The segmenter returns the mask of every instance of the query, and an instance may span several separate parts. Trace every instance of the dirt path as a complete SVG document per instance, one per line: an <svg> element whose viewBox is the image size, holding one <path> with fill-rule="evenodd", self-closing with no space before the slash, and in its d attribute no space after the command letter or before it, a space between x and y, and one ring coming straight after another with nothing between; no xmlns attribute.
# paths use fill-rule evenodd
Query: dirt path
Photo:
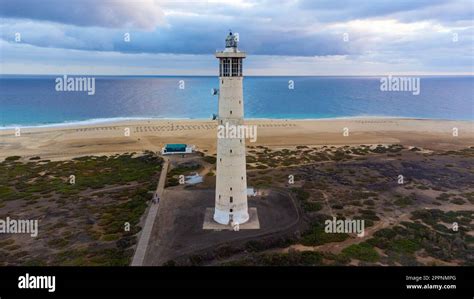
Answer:
<svg viewBox="0 0 474 299"><path fill-rule="evenodd" d="M375 232L381 229L389 227L397 224L403 221L409 220L410 213L404 213L397 217L389 217L385 219L381 220L377 222L372 226L366 229L363 237L352 237L341 242L335 242L327 243L322 245L314 246L307 246L300 244L295 244L288 247L269 251L269 252L273 252L286 253L291 249L299 251L318 251L335 253L339 253L345 248L349 246L354 244L358 244L372 237Z"/></svg>
<svg viewBox="0 0 474 299"><path fill-rule="evenodd" d="M132 260L131 266L142 266L144 261L150 238L157 214L158 214L159 202L157 203L151 203L144 226L141 232L134 256ZM162 197L166 179L169 163L169 159L164 157L164 163L161 172L159 181L157 186L156 193L160 199Z"/></svg>
<svg viewBox="0 0 474 299"><path fill-rule="evenodd" d="M135 182L131 183L126 185L118 186L107 187L99 190L92 190L83 192L82 195L89 196L105 192L115 191L125 189L133 188L139 185L139 183Z"/></svg>
<svg viewBox="0 0 474 299"><path fill-rule="evenodd" d="M299 251L323 251L334 253L340 253L345 248L351 245L360 243L372 237L375 232L384 228L392 227L404 221L410 221L411 212L420 208L419 207L410 209L401 214L397 215L389 216L377 222L372 226L366 229L363 237L354 237L341 242L333 242L315 246L307 246L300 244L295 244L285 248L275 249L266 252L272 252L287 253L291 249ZM460 205L450 204L445 206L427 205L421 208L426 209L439 209L445 211L453 211L468 210L472 208L472 205Z"/></svg>
<svg viewBox="0 0 474 299"><path fill-rule="evenodd" d="M329 202L327 194L323 191L321 191L322 194L324 198L326 204L329 210L332 217L334 217L334 214L330 205Z"/></svg>

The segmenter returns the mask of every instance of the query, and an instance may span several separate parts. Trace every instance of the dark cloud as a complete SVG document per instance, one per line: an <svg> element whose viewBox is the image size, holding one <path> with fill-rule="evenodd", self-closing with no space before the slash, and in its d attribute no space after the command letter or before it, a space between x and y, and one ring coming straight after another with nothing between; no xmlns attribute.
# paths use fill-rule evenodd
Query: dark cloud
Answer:
<svg viewBox="0 0 474 299"><path fill-rule="evenodd" d="M363 19L388 17L396 19L402 22L436 21L442 24L458 23L464 21L472 23L472 19L474 14L474 1L470 0L364 0L346 0L342 1L320 0L316 1L312 0L299 0L299 7L300 9L312 15L314 19L320 22L342 22Z"/></svg>
<svg viewBox="0 0 474 299"><path fill-rule="evenodd" d="M1 38L12 41L16 32L20 32L22 36L22 42L41 47L53 47L82 50L101 51L114 51L126 53L164 53L187 54L208 54L225 47L224 39L230 29L240 33L241 37L240 47L250 54L273 55L307 56L342 55L354 53L355 49L350 49L347 43L342 42L342 36L325 32L308 32L296 30L279 31L273 24L263 24L257 21L240 22L237 18L218 18L214 20L204 17L168 17L168 26L160 27L151 32L137 30L96 28L46 23L14 22L9 26L3 24ZM125 32L130 32L131 42L124 42Z"/></svg>
<svg viewBox="0 0 474 299"><path fill-rule="evenodd" d="M472 21L459 30L459 25L472 15L473 4L467 0L420 0L416 1L360 0L335 1L325 0L278 1L278 5L273 1L251 1L250 5L212 4L205 2L164 2L149 0L132 1L116 0L95 1L91 0L72 0L66 1L52 0L36 1L20 0L12 1L0 0L2 21L1 26L1 38L11 42L15 32L22 32L23 43L40 47L130 53L209 54L224 47L224 39L229 28L241 34L241 47L251 54L289 56L328 56L345 55L354 58L363 55L370 55L381 61L388 59L395 61L407 58L442 57L451 46L454 53L472 52ZM389 19L415 29L406 31L408 36L397 36L397 32L369 30L372 22ZM347 21L364 20L364 28L353 30ZM426 20L436 20L432 24L420 29L413 23ZM460 33L460 41L453 46L450 41L453 30ZM131 33L131 43L124 42L123 35L126 31ZM341 35L345 32L350 33L350 42L344 42ZM442 27L438 34L435 25ZM161 22L165 22L163 26L155 26ZM162 9L167 13L164 19ZM147 31L142 28L154 29Z"/></svg>
<svg viewBox="0 0 474 299"><path fill-rule="evenodd" d="M154 29L158 24L163 23L163 13L160 7L152 0L129 1L123 0L43 0L39 1L27 0L0 0L0 16L8 18L19 18L36 20L49 21L80 26L119 27L129 26L146 29Z"/></svg>
<svg viewBox="0 0 474 299"><path fill-rule="evenodd" d="M265 27L250 23L241 23L231 19L226 22L221 20L214 21L210 20L199 20L171 19L169 27L160 29L151 34L138 32L134 34L134 42L129 44L120 41L115 44L115 49L124 52L148 52L190 54L205 54L212 53L217 49L222 49L225 45L224 40L230 27L241 35L240 47L251 54L274 55L304 56L339 55L350 53L340 37L325 33L307 33L295 30L282 32L270 27Z"/></svg>
<svg viewBox="0 0 474 299"><path fill-rule="evenodd" d="M390 14L402 12L407 12L438 5L443 3L450 2L449 0L399 0L395 1L391 0L346 0L342 1L320 0L316 1L312 0L300 0L299 3L300 8L314 11L316 16L322 20L329 21L344 21L390 15Z"/></svg>

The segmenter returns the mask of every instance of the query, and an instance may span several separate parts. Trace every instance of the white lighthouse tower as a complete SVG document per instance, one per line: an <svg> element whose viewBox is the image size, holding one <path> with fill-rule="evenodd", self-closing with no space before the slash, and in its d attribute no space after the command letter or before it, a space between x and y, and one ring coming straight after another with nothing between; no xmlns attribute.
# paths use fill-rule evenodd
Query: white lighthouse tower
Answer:
<svg viewBox="0 0 474 299"><path fill-rule="evenodd" d="M245 143L245 138L229 138L218 138L217 143L216 184L214 220L221 224L231 224L238 225L249 221L249 216L247 198L246 164ZM233 126L237 127L243 124L244 113L243 90L243 79L242 64L243 60L246 56L245 52L239 51L237 47L238 39L238 35L230 32L226 39L226 48L222 51L216 52L216 56L219 60L219 87L218 114L217 121L220 126Z"/></svg>

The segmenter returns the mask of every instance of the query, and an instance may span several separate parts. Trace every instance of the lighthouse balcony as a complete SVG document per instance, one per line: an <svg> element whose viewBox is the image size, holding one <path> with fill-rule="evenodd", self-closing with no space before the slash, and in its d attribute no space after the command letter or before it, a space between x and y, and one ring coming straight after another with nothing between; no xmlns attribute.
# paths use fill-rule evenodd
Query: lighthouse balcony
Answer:
<svg viewBox="0 0 474 299"><path fill-rule="evenodd" d="M246 53L244 52L239 52L241 51L233 52L219 51L215 53L215 56L218 58L244 58L246 57Z"/></svg>

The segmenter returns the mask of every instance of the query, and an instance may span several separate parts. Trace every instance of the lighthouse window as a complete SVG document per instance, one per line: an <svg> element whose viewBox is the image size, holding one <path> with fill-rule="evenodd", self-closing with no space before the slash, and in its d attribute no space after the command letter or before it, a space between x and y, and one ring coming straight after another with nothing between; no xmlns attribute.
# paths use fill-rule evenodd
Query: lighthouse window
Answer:
<svg viewBox="0 0 474 299"><path fill-rule="evenodd" d="M231 214L233 211L233 209L230 209Z"/></svg>
<svg viewBox="0 0 474 299"><path fill-rule="evenodd" d="M233 197L231 195L230 199L230 203L233 203Z"/></svg>
<svg viewBox="0 0 474 299"><path fill-rule="evenodd" d="M232 149L231 148L230 153L232 153Z"/></svg>
<svg viewBox="0 0 474 299"><path fill-rule="evenodd" d="M232 76L239 76L239 58L232 58Z"/></svg>
<svg viewBox="0 0 474 299"><path fill-rule="evenodd" d="M219 195L219 199L221 199L221 195Z"/></svg>
<svg viewBox="0 0 474 299"><path fill-rule="evenodd" d="M242 175L241 180L243 180L243 176Z"/></svg>
<svg viewBox="0 0 474 299"><path fill-rule="evenodd" d="M223 59L223 72L222 76L225 77L231 76L230 75L230 65L231 67L230 62L231 64L230 59Z"/></svg>
<svg viewBox="0 0 474 299"><path fill-rule="evenodd" d="M222 158L220 158L220 162L222 162Z"/></svg>
<svg viewBox="0 0 474 299"><path fill-rule="evenodd" d="M230 114L232 114L232 110L231 109Z"/></svg>

